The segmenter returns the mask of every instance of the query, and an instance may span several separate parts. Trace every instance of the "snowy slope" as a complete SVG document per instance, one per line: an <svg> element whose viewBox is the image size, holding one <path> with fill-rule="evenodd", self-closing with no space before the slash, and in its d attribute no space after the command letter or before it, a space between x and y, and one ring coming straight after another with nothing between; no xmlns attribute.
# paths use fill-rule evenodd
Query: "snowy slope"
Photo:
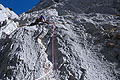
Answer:
<svg viewBox="0 0 120 80"><path fill-rule="evenodd" d="M0 43L0 79L5 80L120 80L120 52L119 48L120 48L119 42L120 38L120 23L119 16L111 15L119 13L117 6L113 8L113 4L115 4L114 0L101 0L103 1L95 0L60 0L57 3L56 0L41 0L34 8L29 11L25 13L21 14L19 19L16 20L19 22L19 28L15 28L14 32L8 31L3 31L9 35L4 34L1 36ZM49 24L45 23L40 23L36 25L32 26L28 26L36 20L40 15L44 15L46 18ZM52 63L52 45L53 27L55 27L54 38L54 66ZM11 27L14 23L17 25L13 20ZM53 66L55 67L53 71Z"/></svg>
<svg viewBox="0 0 120 80"><path fill-rule="evenodd" d="M14 12L9 10L9 9L4 7L4 6L0 4L0 38L3 32L9 35L10 33L16 29L18 24L15 22L14 23L14 19L19 19L18 15L14 13Z"/></svg>

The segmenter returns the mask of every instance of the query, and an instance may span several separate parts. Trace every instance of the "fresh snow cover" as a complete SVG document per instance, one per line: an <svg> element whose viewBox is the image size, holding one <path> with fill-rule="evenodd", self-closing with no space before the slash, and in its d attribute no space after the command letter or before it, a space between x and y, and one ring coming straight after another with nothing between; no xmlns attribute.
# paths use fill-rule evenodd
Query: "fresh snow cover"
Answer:
<svg viewBox="0 0 120 80"><path fill-rule="evenodd" d="M0 21L2 25L4 20L5 22L6 20L6 25L0 27L0 38L3 32L9 35L9 34L15 30L17 28L18 24L11 19L19 19L18 15L14 13L14 12L9 10L9 9L4 7L4 6L0 4Z"/></svg>

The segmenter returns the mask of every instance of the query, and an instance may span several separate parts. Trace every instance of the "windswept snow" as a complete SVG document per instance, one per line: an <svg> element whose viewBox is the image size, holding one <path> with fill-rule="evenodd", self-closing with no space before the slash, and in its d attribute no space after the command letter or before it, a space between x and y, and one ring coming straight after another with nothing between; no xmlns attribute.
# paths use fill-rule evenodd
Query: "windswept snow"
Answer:
<svg viewBox="0 0 120 80"><path fill-rule="evenodd" d="M16 19L19 19L18 15L14 13L14 12L9 10L9 9L4 7L4 6L0 4L0 38L3 32L9 35L11 33L17 28L18 24L12 20Z"/></svg>

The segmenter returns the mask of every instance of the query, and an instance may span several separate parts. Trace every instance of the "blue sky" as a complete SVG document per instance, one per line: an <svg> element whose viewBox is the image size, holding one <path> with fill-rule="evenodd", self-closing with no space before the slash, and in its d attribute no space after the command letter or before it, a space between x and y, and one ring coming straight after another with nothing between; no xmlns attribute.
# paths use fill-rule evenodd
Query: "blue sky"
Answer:
<svg viewBox="0 0 120 80"><path fill-rule="evenodd" d="M15 13L20 14L27 11L32 8L34 7L32 6L34 6L38 3L39 3L40 0L0 0L0 4L4 5L6 7L12 8Z"/></svg>

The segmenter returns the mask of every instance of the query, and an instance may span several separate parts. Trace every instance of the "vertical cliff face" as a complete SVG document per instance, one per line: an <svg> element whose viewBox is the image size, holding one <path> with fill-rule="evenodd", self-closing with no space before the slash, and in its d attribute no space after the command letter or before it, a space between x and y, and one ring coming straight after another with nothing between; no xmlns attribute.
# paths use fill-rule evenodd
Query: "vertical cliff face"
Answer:
<svg viewBox="0 0 120 80"><path fill-rule="evenodd" d="M37 78L42 77L42 75L46 73L51 70L52 70L52 65L49 60L48 62L47 56L45 52L45 48L43 44L42 46L41 40L39 40L39 44L36 38L41 32L41 30L40 30L35 27L31 27L27 28L27 27L25 28L17 29L17 30L13 32L10 36L6 36L6 38L1 40L0 40L2 44L1 45L1 60L0 58L1 64L0 63L1 67L0 65L1 70L0 75L1 73L1 79L6 80L8 79L13 80L35 80ZM3 44L2 42L3 40ZM41 46L40 44L41 42ZM50 75L46 75L48 76ZM48 78L50 77L46 77Z"/></svg>
<svg viewBox="0 0 120 80"><path fill-rule="evenodd" d="M120 22L118 13L118 7L113 5L119 3L112 0L101 0L103 1L95 0L57 0L41 0L34 8L27 12L15 17L10 16L10 19L7 13L11 11L6 11L5 17L1 18L2 26L0 31L1 35L0 44L0 79L5 80L119 80L120 78L120 62L119 64L120 58L119 42L120 38ZM30 24L35 22L35 21L40 15L44 15L47 21L47 23L40 22L35 25L30 26ZM54 65L51 63L53 57L52 53L53 35L53 27L55 28L54 31ZM2 14L6 9L1 4L2 9L0 13ZM7 23L4 22L4 26L2 21L6 21ZM15 15L13 11L11 15ZM8 23L11 19L12 23ZM8 27L9 34L7 30L6 30ZM53 69L54 66L54 70Z"/></svg>

